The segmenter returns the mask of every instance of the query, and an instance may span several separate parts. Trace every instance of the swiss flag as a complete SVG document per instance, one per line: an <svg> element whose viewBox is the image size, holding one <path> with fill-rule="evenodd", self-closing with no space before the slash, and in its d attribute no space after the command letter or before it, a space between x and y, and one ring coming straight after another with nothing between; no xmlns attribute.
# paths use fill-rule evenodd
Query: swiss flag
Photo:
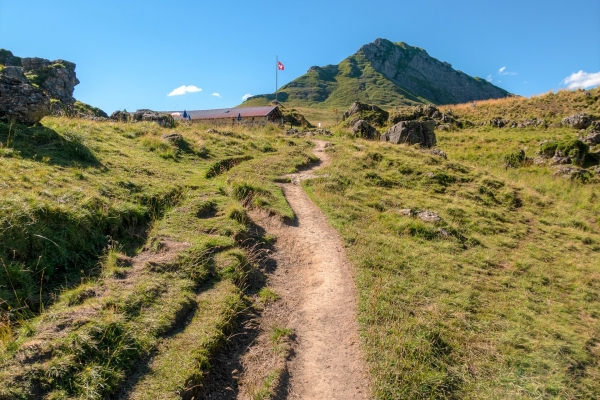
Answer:
<svg viewBox="0 0 600 400"><path fill-rule="evenodd" d="M278 70L284 70L284 64L282 64L282 63L278 61L278 62L277 66Z"/></svg>

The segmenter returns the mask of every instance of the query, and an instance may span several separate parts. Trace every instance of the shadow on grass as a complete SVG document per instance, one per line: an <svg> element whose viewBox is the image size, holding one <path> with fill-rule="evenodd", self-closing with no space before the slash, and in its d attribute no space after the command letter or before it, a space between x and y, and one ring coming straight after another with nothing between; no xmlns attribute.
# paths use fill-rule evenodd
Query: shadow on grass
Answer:
<svg viewBox="0 0 600 400"><path fill-rule="evenodd" d="M74 131L60 134L53 130L41 125L37 125L29 127L18 124L9 124L0 122L0 141L2 147L0 155L7 157L18 157L27 158L55 165L66 166L72 166L75 161L83 166L92 167L99 167L102 165L86 145L86 136Z"/></svg>

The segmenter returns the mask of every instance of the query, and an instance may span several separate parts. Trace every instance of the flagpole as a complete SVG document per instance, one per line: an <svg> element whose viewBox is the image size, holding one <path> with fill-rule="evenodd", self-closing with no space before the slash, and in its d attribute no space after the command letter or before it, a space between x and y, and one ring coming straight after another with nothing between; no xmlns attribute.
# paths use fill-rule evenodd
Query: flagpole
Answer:
<svg viewBox="0 0 600 400"><path fill-rule="evenodd" d="M278 64L278 56L276 56L276 96L275 100L277 104L277 100L278 84L278 69L279 71Z"/></svg>

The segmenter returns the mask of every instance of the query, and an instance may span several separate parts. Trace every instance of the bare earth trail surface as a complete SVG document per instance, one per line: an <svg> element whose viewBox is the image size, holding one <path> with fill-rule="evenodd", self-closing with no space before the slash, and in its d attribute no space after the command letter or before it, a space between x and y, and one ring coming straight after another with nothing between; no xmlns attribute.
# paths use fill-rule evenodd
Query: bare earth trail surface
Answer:
<svg viewBox="0 0 600 400"><path fill-rule="evenodd" d="M287 399L367 399L369 395L369 386L363 357L360 350L356 309L356 291L351 266L347 260L341 240L337 232L328 224L326 216L310 199L299 184L301 180L313 178L312 171L327 164L330 157L324 150L328 142L315 140L316 146L315 152L321 162L309 170L290 175L291 183L281 185L284 195L298 218L291 224L278 223L272 219L256 213L252 215L253 219L268 232L278 235L273 257L277 263L277 267L269 279L270 285L281 297L281 301L288 311L287 326L295 331L295 339L292 345L292 356L287 366L288 374Z"/></svg>

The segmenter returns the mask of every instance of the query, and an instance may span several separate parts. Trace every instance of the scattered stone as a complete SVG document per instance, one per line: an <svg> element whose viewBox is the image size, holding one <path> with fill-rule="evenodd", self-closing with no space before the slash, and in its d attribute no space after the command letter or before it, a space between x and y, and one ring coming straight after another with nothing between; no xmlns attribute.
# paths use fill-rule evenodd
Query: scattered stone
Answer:
<svg viewBox="0 0 600 400"><path fill-rule="evenodd" d="M45 116L50 115L50 99L43 91L33 86L26 77L21 68L14 66L7 66L0 70L0 119L8 121L14 120L27 125L32 125L38 122Z"/></svg>
<svg viewBox="0 0 600 400"><path fill-rule="evenodd" d="M510 121L500 118L495 118L489 121L490 125L497 128L501 128L508 125L510 122Z"/></svg>
<svg viewBox="0 0 600 400"><path fill-rule="evenodd" d="M180 143L184 140L182 135L178 133L174 132L170 133L161 135L161 138L175 145L176 145Z"/></svg>
<svg viewBox="0 0 600 400"><path fill-rule="evenodd" d="M585 129L591 125L592 120L587 114L584 113L580 114L576 114L566 117L561 120L562 124L576 129Z"/></svg>
<svg viewBox="0 0 600 400"><path fill-rule="evenodd" d="M598 166L594 168L594 172L596 175L600 175L600 166Z"/></svg>
<svg viewBox="0 0 600 400"><path fill-rule="evenodd" d="M534 165L544 165L546 164L548 160L547 158L542 156L537 156L533 161Z"/></svg>
<svg viewBox="0 0 600 400"><path fill-rule="evenodd" d="M572 160L568 157L566 157L557 154L560 152L556 152L558 153L550 160L550 165L558 165L571 164L572 162Z"/></svg>
<svg viewBox="0 0 600 400"><path fill-rule="evenodd" d="M364 120L358 120L352 128L352 133L356 136L368 139L374 139L378 134L377 129Z"/></svg>
<svg viewBox="0 0 600 400"><path fill-rule="evenodd" d="M424 147L432 147L436 145L435 126L435 121L403 121L389 128L387 132L381 136L381 141L394 143L395 144L403 143L412 144L419 144Z"/></svg>
<svg viewBox="0 0 600 400"><path fill-rule="evenodd" d="M449 237L451 236L450 232L447 231L447 230L440 228L439 231L440 236L445 237Z"/></svg>
<svg viewBox="0 0 600 400"><path fill-rule="evenodd" d="M447 154L443 151L438 148L433 148L435 149L431 149L430 152L432 154L441 157L445 159L447 159Z"/></svg>
<svg viewBox="0 0 600 400"><path fill-rule="evenodd" d="M585 181L591 177L591 173L585 169L576 167L571 165L566 166L559 166L556 170L554 174L556 176L567 178L573 180L577 179Z"/></svg>
<svg viewBox="0 0 600 400"><path fill-rule="evenodd" d="M426 210L420 210L422 211L417 210L407 209L401 209L397 211L403 215L412 217L416 217L420 219L425 222L438 222L442 220L440 216L434 212Z"/></svg>
<svg viewBox="0 0 600 400"><path fill-rule="evenodd" d="M583 140L583 142L589 145L593 145L600 144L600 131L592 131L587 134L587 135Z"/></svg>
<svg viewBox="0 0 600 400"><path fill-rule="evenodd" d="M426 171L425 176L432 178L436 175L432 172L427 172Z"/></svg>
<svg viewBox="0 0 600 400"><path fill-rule="evenodd" d="M425 211L427 210L423 211L417 212L417 217L423 221L426 222L438 222L442 220L442 218L437 214L431 211Z"/></svg>

